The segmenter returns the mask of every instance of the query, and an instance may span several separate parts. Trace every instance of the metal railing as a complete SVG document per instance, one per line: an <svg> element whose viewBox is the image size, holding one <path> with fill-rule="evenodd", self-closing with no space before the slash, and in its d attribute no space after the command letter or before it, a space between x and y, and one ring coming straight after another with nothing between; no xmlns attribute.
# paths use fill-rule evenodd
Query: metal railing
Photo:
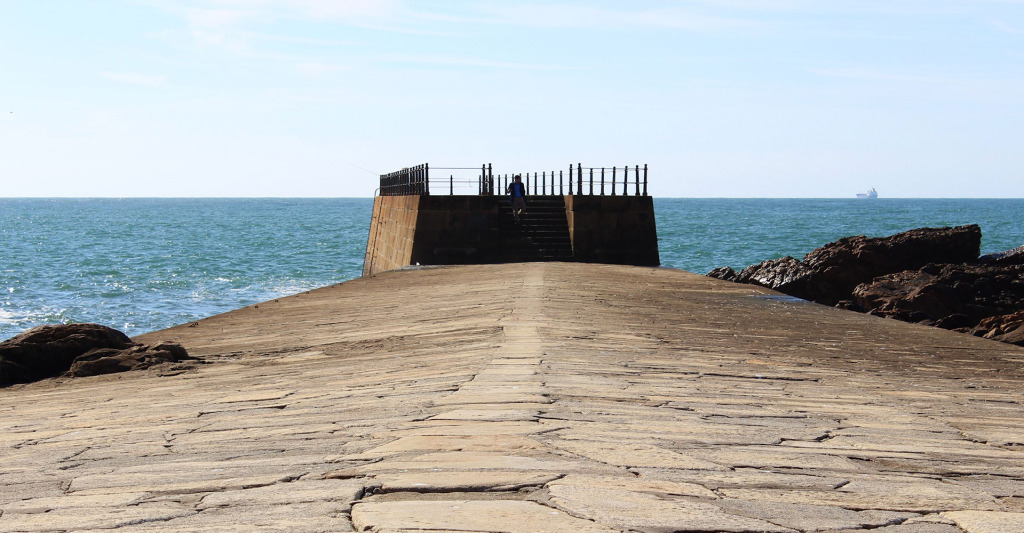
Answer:
<svg viewBox="0 0 1024 533"><path fill-rule="evenodd" d="M380 196L392 196L415 195L429 194L429 164L422 164L386 174L380 175Z"/></svg>
<svg viewBox="0 0 1024 533"><path fill-rule="evenodd" d="M574 166L569 164L568 172L561 170L557 171L527 172L520 174L528 195L621 195L648 196L648 166L600 167L584 167L579 163ZM422 164L380 176L380 196L446 194L455 195L457 189L460 194L492 195L504 193L517 174L494 175L491 164L481 165L476 176L468 175L466 171L476 171L477 167L435 167L434 170L450 171L447 181L442 177L431 182L429 164Z"/></svg>

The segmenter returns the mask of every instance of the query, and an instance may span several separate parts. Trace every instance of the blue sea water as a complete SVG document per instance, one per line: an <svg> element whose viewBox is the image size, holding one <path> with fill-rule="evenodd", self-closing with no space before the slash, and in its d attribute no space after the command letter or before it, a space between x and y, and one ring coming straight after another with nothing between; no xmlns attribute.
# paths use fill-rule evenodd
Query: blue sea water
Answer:
<svg viewBox="0 0 1024 533"><path fill-rule="evenodd" d="M40 324L64 322L98 322L134 335L202 318L262 301L348 280L360 276L372 205L372 199L0 199L0 340ZM882 236L918 227L978 223L983 231L982 253L997 252L1024 244L1024 200L957 200L655 199L662 265L704 274L719 265L740 268L763 260L788 255L799 257L821 245L849 235Z"/></svg>

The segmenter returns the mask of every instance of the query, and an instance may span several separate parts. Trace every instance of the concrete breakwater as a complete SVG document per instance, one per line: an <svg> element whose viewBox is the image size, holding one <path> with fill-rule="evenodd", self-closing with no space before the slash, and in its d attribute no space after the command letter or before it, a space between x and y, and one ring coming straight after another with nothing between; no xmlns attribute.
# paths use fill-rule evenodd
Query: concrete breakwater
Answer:
<svg viewBox="0 0 1024 533"><path fill-rule="evenodd" d="M469 196L399 195L375 197L363 270L363 276L414 265L484 264L537 261L569 261L652 266L660 264L653 201L650 196L629 196L553 195L529 197L527 212L521 225L514 225L507 197L489 195Z"/></svg>
<svg viewBox="0 0 1024 533"><path fill-rule="evenodd" d="M803 302L763 289L667 269L558 263L444 267L387 273L264 303L134 339L139 342L177 341L203 362L187 374L163 375L159 369L0 388L0 531L523 531L882 531L888 533L1024 532L1024 364L1024 348Z"/></svg>

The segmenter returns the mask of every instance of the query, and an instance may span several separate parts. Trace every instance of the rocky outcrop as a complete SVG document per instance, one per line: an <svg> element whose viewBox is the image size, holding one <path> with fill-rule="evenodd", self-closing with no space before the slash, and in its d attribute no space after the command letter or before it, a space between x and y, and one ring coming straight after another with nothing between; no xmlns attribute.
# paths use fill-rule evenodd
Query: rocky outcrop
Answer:
<svg viewBox="0 0 1024 533"><path fill-rule="evenodd" d="M760 263L743 269L736 277L734 281L765 286L796 297L833 306L848 298L852 290L859 284L872 281L875 277L922 267L930 263L957 263L977 260L979 255L981 231L977 224L950 228L921 228L882 238L871 238L863 236L847 237L826 245L807 254L802 261L789 256Z"/></svg>
<svg viewBox="0 0 1024 533"><path fill-rule="evenodd" d="M1024 265L964 264L928 265L923 268L882 276L856 287L852 293L852 300L863 309L873 314L902 320L929 324L950 329L964 330L972 328L984 319L1013 313L1024 308Z"/></svg>
<svg viewBox="0 0 1024 533"><path fill-rule="evenodd" d="M1005 251L991 254L987 254L979 258L978 262L983 263L989 263L1005 265L1010 264L1024 264L1024 246L1018 246L1020 247Z"/></svg>
<svg viewBox="0 0 1024 533"><path fill-rule="evenodd" d="M132 342L124 333L108 327L96 324L68 324L39 326L0 343L0 386L31 382L64 374L71 376L85 376L147 368L156 364L182 361L191 359L183 347L174 343L161 343L154 345L143 345Z"/></svg>
<svg viewBox="0 0 1024 533"><path fill-rule="evenodd" d="M1024 310L1013 313L985 318L969 331L974 335L1009 343L1024 346Z"/></svg>
<svg viewBox="0 0 1024 533"><path fill-rule="evenodd" d="M169 342L162 342L157 344L147 345L135 345L123 350L119 350L106 348L94 349L76 358L65 375L73 377L81 377L145 369L158 364L167 363L175 363L192 359L180 344Z"/></svg>
<svg viewBox="0 0 1024 533"><path fill-rule="evenodd" d="M736 272L727 267L713 270L708 275L716 278L765 286L802 299L901 320L926 324L1023 345L1024 333L1020 311L1024 311L1024 247L979 257L981 230L976 224L951 228L921 228L882 238L848 237L816 249L800 260L790 257L765 261Z"/></svg>

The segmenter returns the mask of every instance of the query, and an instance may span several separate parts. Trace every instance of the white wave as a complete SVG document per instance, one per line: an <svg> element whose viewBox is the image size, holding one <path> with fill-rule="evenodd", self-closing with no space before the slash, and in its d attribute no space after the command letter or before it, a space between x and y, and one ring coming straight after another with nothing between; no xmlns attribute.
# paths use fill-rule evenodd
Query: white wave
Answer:
<svg viewBox="0 0 1024 533"><path fill-rule="evenodd" d="M0 309L0 324L9 325L14 325L17 323L18 317L14 314L4 309Z"/></svg>

